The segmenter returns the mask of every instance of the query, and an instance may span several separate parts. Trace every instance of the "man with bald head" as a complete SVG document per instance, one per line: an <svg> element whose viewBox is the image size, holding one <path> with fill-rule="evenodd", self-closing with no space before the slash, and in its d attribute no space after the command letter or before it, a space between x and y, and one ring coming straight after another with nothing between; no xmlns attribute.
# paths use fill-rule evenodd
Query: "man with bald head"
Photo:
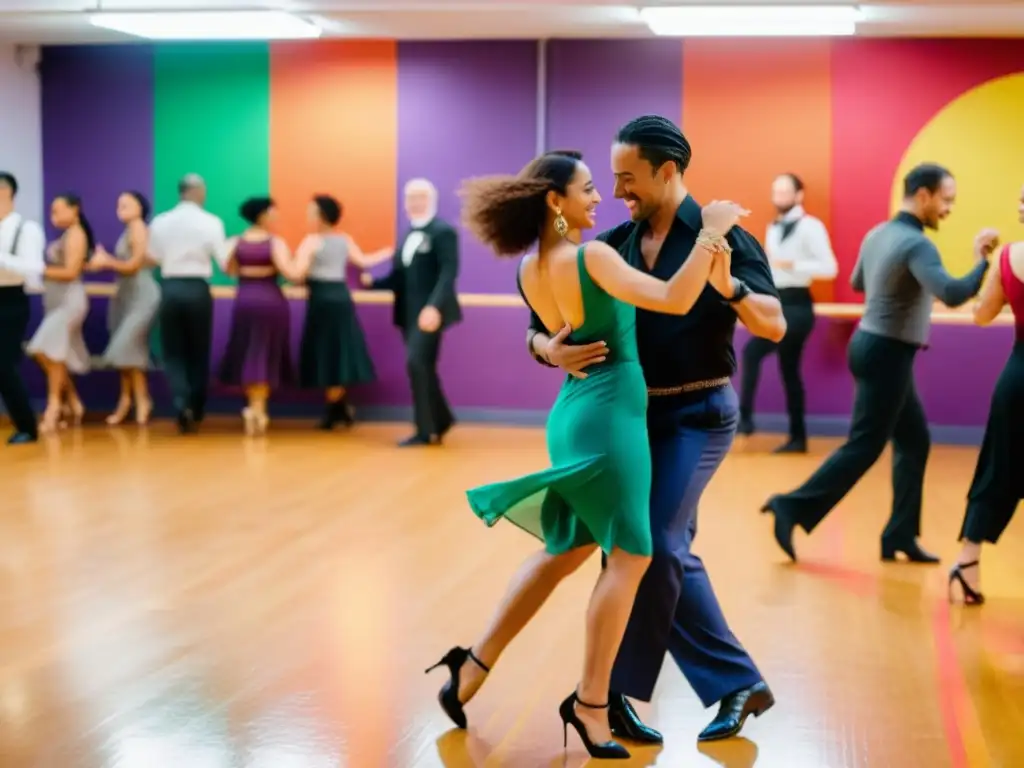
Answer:
<svg viewBox="0 0 1024 768"><path fill-rule="evenodd" d="M437 189L427 179L414 179L405 184L404 207L411 226L397 252L389 274L379 279L364 273L363 285L372 290L391 290L394 294L393 322L402 331L406 346L406 363L412 391L415 433L402 442L401 446L418 446L438 444L453 425L455 420L444 395L437 371L441 340L444 330L462 319L456 288L459 266L459 244L457 230L437 216Z"/></svg>
<svg viewBox="0 0 1024 768"><path fill-rule="evenodd" d="M190 173L178 183L179 202L174 208L156 217L151 225L150 236L151 257L161 266L162 284L160 319L164 363L176 410L179 429L183 434L194 431L204 416L209 375L213 309L209 285L215 260L223 266L226 236L223 221L203 208L206 198L206 184L200 176Z"/></svg>

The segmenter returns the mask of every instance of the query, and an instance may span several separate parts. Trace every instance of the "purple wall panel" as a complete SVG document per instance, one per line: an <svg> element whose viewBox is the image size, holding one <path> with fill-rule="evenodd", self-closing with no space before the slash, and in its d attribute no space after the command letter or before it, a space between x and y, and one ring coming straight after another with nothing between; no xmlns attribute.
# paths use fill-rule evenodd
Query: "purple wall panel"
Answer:
<svg viewBox="0 0 1024 768"><path fill-rule="evenodd" d="M534 363L525 352L523 327L527 321L526 308L471 307L465 309L466 320L447 334L442 350L441 371L446 391L455 408L500 411L544 411L552 404L561 383L561 374ZM986 422L991 392L1013 345L1013 328L1006 326L979 328L971 326L935 325L929 349L919 354L915 376L930 424L979 428ZM852 406L853 384L846 366L846 345L855 324L848 320L820 318L805 351L804 368L809 418L846 419ZM404 350L397 330L391 325L391 305L361 305L358 310L380 381L353 391L354 402L374 406L405 406L411 403L405 371ZM785 413L785 403L776 363L770 357L764 364L756 409L760 415ZM116 376L98 371L79 381L86 403L111 405L116 397ZM107 341L105 322L107 298L93 298L85 336L91 352L99 355ZM214 377L229 332L232 301L215 301ZM305 310L304 302L291 301L293 353L297 352ZM319 393L283 392L275 394L275 402L303 403L319 401ZM31 389L39 398L46 390L36 365L25 364ZM167 390L161 374L153 375L154 395L163 399ZM42 316L38 300L34 301L33 329ZM741 349L748 336L741 330L736 334L737 350ZM213 395L229 393L221 387L213 386Z"/></svg>
<svg viewBox="0 0 1024 768"><path fill-rule="evenodd" d="M986 423L991 394L1013 344L1013 328L1008 326L981 328L968 325L933 325L928 349L919 353L915 367L916 383L930 423L939 425L981 427ZM856 324L849 320L819 318L805 352L803 364L808 415L847 418L851 412L853 400L853 382L846 364L846 344ZM759 413L785 413L785 401L776 362L770 358L765 361L756 406ZM747 338L745 331L737 332L737 350L741 349Z"/></svg>
<svg viewBox="0 0 1024 768"><path fill-rule="evenodd" d="M153 178L153 47L141 45L45 47L41 66L44 169L44 193L47 207L55 195L67 192L78 193L99 241L111 252L123 228L115 214L117 196L127 188L139 191L152 200ZM48 237L53 238L57 233L49 226ZM104 274L97 279L112 280L112 275Z"/></svg>
<svg viewBox="0 0 1024 768"><path fill-rule="evenodd" d="M440 369L446 393L456 407L500 410L505 409L539 411L547 409L554 400L561 382L559 374L532 362L525 352L524 335L528 317L525 308L468 307L464 309L465 321L446 334L442 350ZM378 382L353 390L354 402L376 406L403 406L412 403L405 368L404 346L398 330L391 324L391 304L372 305L358 305L358 313L377 372ZM86 342L93 355L99 355L106 346L109 336L106 326L107 298L93 296L84 331ZM116 378L112 373L97 371L79 379L79 387L84 400L106 406L116 399ZM212 375L214 379L230 333L233 301L215 300L214 317ZM293 357L297 358L305 312L305 301L291 301L291 332ZM275 402L317 402L321 393L290 391L275 393ZM36 365L29 366L30 388L41 398L46 388ZM163 375L157 372L152 378L155 396L160 397L167 391ZM33 309L33 330L42 319L42 309L37 299ZM214 396L230 392L214 384L211 391Z"/></svg>
<svg viewBox="0 0 1024 768"><path fill-rule="evenodd" d="M414 177L427 177L439 191L439 216L455 226L460 220L459 186L464 179L474 176L515 173L535 155L537 126L537 43L529 41L473 41L469 42L400 42L398 50L398 207L401 232L406 228L402 198L404 184ZM459 291L473 293L509 293L515 291L515 261L498 261L489 250L462 231Z"/></svg>
<svg viewBox="0 0 1024 768"><path fill-rule="evenodd" d="M659 114L678 122L682 114L682 45L678 39L637 40L556 40L547 44L547 149L574 149L582 151L604 201L598 208L597 231L609 228L625 220L627 213L622 203L613 199L613 179L610 168L610 148L617 130L631 119L644 114Z"/></svg>
<svg viewBox="0 0 1024 768"><path fill-rule="evenodd" d="M545 410L552 404L561 383L559 374L533 362L526 352L525 337L528 316L526 308L483 307L466 307L464 321L446 333L442 345L440 369L445 393L454 406L466 408ZM411 404L411 398L405 372L404 350L397 329L391 326L391 305L362 305L360 315L381 383L366 390L366 402L378 405Z"/></svg>

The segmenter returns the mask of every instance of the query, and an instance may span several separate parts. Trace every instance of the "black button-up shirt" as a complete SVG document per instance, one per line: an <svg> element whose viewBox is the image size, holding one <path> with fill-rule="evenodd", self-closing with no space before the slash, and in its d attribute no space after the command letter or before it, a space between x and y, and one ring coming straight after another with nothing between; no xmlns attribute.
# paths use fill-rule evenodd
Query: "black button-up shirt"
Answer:
<svg viewBox="0 0 1024 768"><path fill-rule="evenodd" d="M680 316L637 309L637 335L639 358L649 388L674 387L693 382L731 376L737 371L733 339L737 316L734 308L709 285L704 290L688 314ZM666 281L681 267L695 246L702 224L700 205L688 195L679 208L650 275ZM757 239L741 228L735 226L726 237L732 248L731 273L749 286L751 292L778 297L767 258ZM646 222L627 222L598 235L597 239L615 247L634 268L648 272L641 253L641 239L648 226ZM538 316L531 311L530 329L544 333L548 332Z"/></svg>

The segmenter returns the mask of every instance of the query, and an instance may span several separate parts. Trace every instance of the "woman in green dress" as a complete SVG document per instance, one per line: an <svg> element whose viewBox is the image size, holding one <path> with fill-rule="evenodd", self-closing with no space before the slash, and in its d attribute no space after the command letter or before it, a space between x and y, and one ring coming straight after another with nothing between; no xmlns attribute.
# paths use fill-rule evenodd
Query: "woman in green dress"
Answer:
<svg viewBox="0 0 1024 768"><path fill-rule="evenodd" d="M533 616L557 585L599 548L608 556L587 610L584 670L578 687L558 708L564 727L573 726L592 757L628 759L628 751L612 740L606 711L611 671L637 590L652 555L649 509L651 470L646 421L647 392L635 339L635 307L675 314L687 314L708 283L728 278L728 247L724 236L745 212L733 202L714 202L703 210L704 227L691 255L667 283L629 266L616 250L599 241L580 245L570 234L594 227L594 211L601 198L579 153L550 152L534 160L516 176L474 179L464 187L464 220L473 233L501 256L519 256L539 241L537 253L521 260L517 282L523 298L553 334L560 328L573 344L607 340L607 355L582 378L568 377L550 413L546 431L551 468L527 476L470 490L467 497L475 514L491 526L504 518L542 539L545 546L520 568L487 631L471 648L453 647L436 666L447 666L452 677L438 695L443 709L459 727L466 727L464 708L504 649ZM668 177L670 163L660 170Z"/></svg>

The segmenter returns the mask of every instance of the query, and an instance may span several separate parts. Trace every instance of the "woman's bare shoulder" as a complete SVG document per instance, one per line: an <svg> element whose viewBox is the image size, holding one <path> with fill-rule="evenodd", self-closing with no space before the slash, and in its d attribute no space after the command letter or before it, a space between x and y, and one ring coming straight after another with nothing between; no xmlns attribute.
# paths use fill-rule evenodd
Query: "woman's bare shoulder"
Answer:
<svg viewBox="0 0 1024 768"><path fill-rule="evenodd" d="M1009 251L1009 259L1011 271L1020 280L1024 281L1024 240L1010 244ZM994 264L998 269L999 265L998 261Z"/></svg>
<svg viewBox="0 0 1024 768"><path fill-rule="evenodd" d="M570 262L575 258L576 247L571 244L562 244L549 249L542 255L538 252L532 252L523 257L519 264L519 273L522 277L539 275L544 270L554 269L565 263Z"/></svg>
<svg viewBox="0 0 1024 768"><path fill-rule="evenodd" d="M585 254L588 258L621 258L620 254L615 248L600 240L592 240L584 244Z"/></svg>

